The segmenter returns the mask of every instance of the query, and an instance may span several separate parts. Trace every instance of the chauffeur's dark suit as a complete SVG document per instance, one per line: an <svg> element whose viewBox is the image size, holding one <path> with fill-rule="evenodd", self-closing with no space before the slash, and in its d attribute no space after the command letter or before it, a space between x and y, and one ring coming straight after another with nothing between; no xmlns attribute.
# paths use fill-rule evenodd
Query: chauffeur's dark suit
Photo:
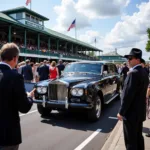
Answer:
<svg viewBox="0 0 150 150"><path fill-rule="evenodd" d="M32 105L32 101L29 97L28 99L27 97L24 86L24 81L22 75L21 75L14 71L10 69L10 67L4 64L0 64L0 149L6 149L3 147L10 146L14 146L19 144L22 142L21 137L20 120L19 116L19 112L26 113L29 111Z"/></svg>
<svg viewBox="0 0 150 150"><path fill-rule="evenodd" d="M144 150L144 140L142 134L143 121L146 119L146 93L149 81L148 76L144 69L140 66L138 66L132 70L128 75L125 81L123 90L121 98L121 105L120 112L119 110L120 115L124 117L123 122L124 135L126 148L128 150Z"/></svg>

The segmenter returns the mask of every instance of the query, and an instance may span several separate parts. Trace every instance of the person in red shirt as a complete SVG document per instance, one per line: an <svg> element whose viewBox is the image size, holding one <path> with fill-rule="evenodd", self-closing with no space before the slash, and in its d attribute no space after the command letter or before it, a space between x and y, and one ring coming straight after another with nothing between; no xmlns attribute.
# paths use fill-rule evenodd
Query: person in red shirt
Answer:
<svg viewBox="0 0 150 150"><path fill-rule="evenodd" d="M50 79L55 79L59 77L58 67L57 69L56 65L56 62L54 61L52 61L50 67Z"/></svg>

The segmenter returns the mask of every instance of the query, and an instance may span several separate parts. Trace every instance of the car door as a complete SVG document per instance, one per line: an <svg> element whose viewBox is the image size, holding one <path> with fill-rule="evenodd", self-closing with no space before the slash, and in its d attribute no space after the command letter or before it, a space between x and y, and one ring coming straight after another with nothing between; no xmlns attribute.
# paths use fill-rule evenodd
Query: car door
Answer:
<svg viewBox="0 0 150 150"><path fill-rule="evenodd" d="M118 81L118 76L117 69L115 65L116 64L112 64L110 65L111 75L111 85L112 91L112 95L113 97L115 93L116 94L117 85Z"/></svg>
<svg viewBox="0 0 150 150"><path fill-rule="evenodd" d="M114 75L113 67L111 63L108 63L110 64L106 64L108 65L109 79L109 88L108 86L109 99L112 97L113 89Z"/></svg>
<svg viewBox="0 0 150 150"><path fill-rule="evenodd" d="M99 85L101 88L103 93L104 99L105 102L109 100L110 99L110 95L112 91L112 87L111 89L110 85L111 87L110 82L110 78L108 66L109 65L105 64L103 66L103 71L102 71L103 73L102 77L103 75L103 77L100 82Z"/></svg>

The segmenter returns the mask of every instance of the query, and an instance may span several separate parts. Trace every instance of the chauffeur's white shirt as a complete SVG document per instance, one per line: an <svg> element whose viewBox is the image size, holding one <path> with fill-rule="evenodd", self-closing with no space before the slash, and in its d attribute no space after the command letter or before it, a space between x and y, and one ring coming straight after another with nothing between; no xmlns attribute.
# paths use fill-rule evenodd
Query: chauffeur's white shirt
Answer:
<svg viewBox="0 0 150 150"><path fill-rule="evenodd" d="M131 71L135 69L136 67L141 66L141 64L137 64L139 65L136 65L133 67L129 69Z"/></svg>

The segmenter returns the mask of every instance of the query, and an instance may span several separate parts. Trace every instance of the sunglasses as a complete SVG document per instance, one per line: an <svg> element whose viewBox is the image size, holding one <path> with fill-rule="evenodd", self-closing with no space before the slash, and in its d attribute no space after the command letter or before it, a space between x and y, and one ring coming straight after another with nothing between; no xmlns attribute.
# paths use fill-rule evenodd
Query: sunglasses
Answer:
<svg viewBox="0 0 150 150"><path fill-rule="evenodd" d="M128 57L127 59L131 61L133 59L135 59L135 57Z"/></svg>

